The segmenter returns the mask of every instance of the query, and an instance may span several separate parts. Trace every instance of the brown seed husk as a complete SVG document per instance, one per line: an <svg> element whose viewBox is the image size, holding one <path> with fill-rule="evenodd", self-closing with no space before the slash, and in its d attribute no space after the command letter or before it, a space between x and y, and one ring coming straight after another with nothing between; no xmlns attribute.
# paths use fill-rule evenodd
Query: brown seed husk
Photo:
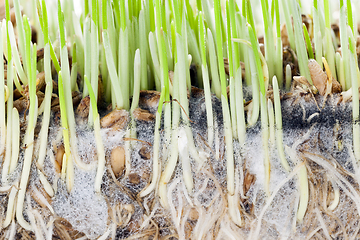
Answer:
<svg viewBox="0 0 360 240"><path fill-rule="evenodd" d="M310 72L311 78L314 85L318 90L320 94L320 95L324 96L326 93L326 88L327 76L326 74L321 67L314 59L310 59L308 63L308 65Z"/></svg>
<svg viewBox="0 0 360 240"><path fill-rule="evenodd" d="M90 105L90 98L89 96L85 96L80 102L76 110L76 113L79 117L84 119L88 117L89 113Z"/></svg>
<svg viewBox="0 0 360 240"><path fill-rule="evenodd" d="M151 153L150 149L146 146L143 146L139 151L139 155L140 155L142 159L147 160L149 160L151 157Z"/></svg>
<svg viewBox="0 0 360 240"><path fill-rule="evenodd" d="M125 168L126 161L125 150L122 146L118 146L112 150L111 155L110 161L112 170L116 177L118 177L122 175Z"/></svg>
<svg viewBox="0 0 360 240"><path fill-rule="evenodd" d="M133 115L136 120L144 121L149 122L149 121L153 121L155 120L155 116L147 110L141 109L142 108L137 108L133 111Z"/></svg>
<svg viewBox="0 0 360 240"><path fill-rule="evenodd" d="M114 110L105 116L100 120L100 124L102 128L109 128L114 126L117 130L117 128L122 129L126 126L129 120L129 113L125 110L118 110L116 109Z"/></svg>
<svg viewBox="0 0 360 240"><path fill-rule="evenodd" d="M58 146L56 151L55 158L55 169L58 174L60 174L62 167L63 156L65 153L65 149L63 144L59 145L61 146Z"/></svg>

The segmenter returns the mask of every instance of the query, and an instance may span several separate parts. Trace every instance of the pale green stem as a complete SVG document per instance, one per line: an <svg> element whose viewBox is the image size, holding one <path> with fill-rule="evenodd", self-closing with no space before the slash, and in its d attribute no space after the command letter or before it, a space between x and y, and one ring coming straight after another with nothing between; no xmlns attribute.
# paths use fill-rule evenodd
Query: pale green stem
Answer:
<svg viewBox="0 0 360 240"><path fill-rule="evenodd" d="M325 31L326 45L326 49L325 56L330 68L332 75L336 81L337 78L335 66L335 51L334 46L332 40L331 32L332 30L328 28L326 28Z"/></svg>
<svg viewBox="0 0 360 240"><path fill-rule="evenodd" d="M343 5L340 9L340 41L342 48L341 47L341 52L342 58L344 62L344 67L345 75L346 87L342 90L347 90L352 86L351 83L351 75L350 67L349 69L350 64L349 60L350 56L348 41L347 27L346 20L346 9Z"/></svg>
<svg viewBox="0 0 360 240"><path fill-rule="evenodd" d="M205 30L203 18L203 15L200 11L199 16L199 42L202 61L201 70L202 68L203 84L204 88L205 100L207 118L208 138L208 142L209 146L213 146L214 134L214 120L213 118L212 99L210 87L209 75L208 70L206 58L206 53Z"/></svg>
<svg viewBox="0 0 360 240"><path fill-rule="evenodd" d="M212 34L215 34L215 24L214 26L213 16L211 12L211 8L208 0L201 0L203 12L204 12L205 19L208 25L208 27L211 31Z"/></svg>
<svg viewBox="0 0 360 240"><path fill-rule="evenodd" d="M12 54L13 60L14 58L15 67L23 84L27 84L28 82L27 76L26 75L21 65L19 54L14 34L13 26L12 25L10 21L8 24L8 30L11 46ZM22 57L25 59L25 56ZM18 83L17 86L19 85Z"/></svg>
<svg viewBox="0 0 360 240"><path fill-rule="evenodd" d="M5 95L5 90L4 71L4 61L0 61L0 156L4 156L3 155L5 149L6 141L6 128L5 109L5 100L6 102ZM3 36L1 29L0 30L0 53L3 54Z"/></svg>
<svg viewBox="0 0 360 240"><path fill-rule="evenodd" d="M288 0L282 0L282 4L281 4L283 9L286 25L286 27L290 44L290 46L294 51L296 50L295 39L294 34L292 21L290 12L291 12L288 4L289 4Z"/></svg>
<svg viewBox="0 0 360 240"><path fill-rule="evenodd" d="M119 53L118 70L120 78L121 87L123 98L123 105L124 109L128 109L130 108L129 101L130 88L129 81L130 83L129 76L129 48L128 50L129 44L129 32L127 27L125 30L121 29L120 31L119 48Z"/></svg>
<svg viewBox="0 0 360 240"><path fill-rule="evenodd" d="M160 79L161 78L160 65L158 54L157 46L155 36L153 32L150 32L149 35L149 44L152 61L154 66L155 80L156 89L159 90L161 90L161 86Z"/></svg>
<svg viewBox="0 0 360 240"><path fill-rule="evenodd" d="M73 62L72 64L70 78L72 92L75 91L79 91L77 84L78 69L79 63L80 62L75 62L75 63Z"/></svg>
<svg viewBox="0 0 360 240"><path fill-rule="evenodd" d="M12 125L11 132L12 136L10 140L12 141L11 146L12 153L11 154L11 158L9 170L9 173L12 173L16 168L18 163L18 159L20 148L20 125L19 114L16 108L13 108L11 122L12 120Z"/></svg>
<svg viewBox="0 0 360 240"><path fill-rule="evenodd" d="M160 134L159 130L161 121L161 113L157 112L156 113L156 118L155 125L153 151L153 161L152 176L151 183L140 193L140 197L144 197L152 192L157 186L157 184L159 180L159 175L161 167L159 159L160 156L159 151L160 138Z"/></svg>
<svg viewBox="0 0 360 240"><path fill-rule="evenodd" d="M45 79L46 85L44 103L45 104L41 130L40 131L40 143L37 163L40 168L42 168L46 156L46 152L48 136L51 109L52 85L51 69L50 62L50 48L48 44L45 46L44 53L44 61ZM54 194L51 192L52 188L46 188L44 189L48 189L51 191L47 191L50 196ZM38 170L39 176L43 176L42 172ZM43 185L47 185L46 183Z"/></svg>
<svg viewBox="0 0 360 240"><path fill-rule="evenodd" d="M273 33L273 27L270 15L269 16L269 11L268 4L265 2L269 0L261 0L262 12L264 21L265 39L265 56L269 71L269 77L272 78L274 74L274 68L276 67L275 60L274 56L276 56L275 48L274 47L275 45Z"/></svg>
<svg viewBox="0 0 360 240"><path fill-rule="evenodd" d="M198 46L194 31L190 27L188 23L186 21L187 31L187 37L188 53L191 54L192 58L192 64L195 64L195 66L200 66L201 64L201 59L199 46ZM203 88L203 82L199 80L202 78L202 72L198 70L197 72L197 76L199 88Z"/></svg>
<svg viewBox="0 0 360 240"><path fill-rule="evenodd" d="M24 155L24 162L22 171L17 201L16 204L16 218L21 227L29 231L33 230L31 226L24 218L23 213L23 207L25 195L27 188L30 172L31 165L32 161L34 145L34 132L37 119L37 97L35 94L35 98L31 97L30 102L30 106L28 120L28 126L26 131L25 140L25 145L26 147Z"/></svg>
<svg viewBox="0 0 360 240"><path fill-rule="evenodd" d="M287 91L290 90L292 81L292 72L291 67L288 63L285 68L285 73L286 85L286 89Z"/></svg>
<svg viewBox="0 0 360 240"><path fill-rule="evenodd" d="M313 8L314 22L313 27L314 25L314 38L313 38L315 50L315 56L316 60L321 67L322 65L322 47L323 49L322 42L322 36L320 28L320 17L318 11L314 6Z"/></svg>
<svg viewBox="0 0 360 240"><path fill-rule="evenodd" d="M186 72L188 72L188 66L184 49L185 42L184 41L184 37L177 34L176 35L178 65L179 77L178 81L179 91L179 95L180 103L184 110L185 111L181 111L182 115L182 119L184 123L184 128L187 138L187 147L184 149L179 149L179 151L183 151L182 165L187 167L188 169L190 165L190 161L188 157L188 153L185 153L185 151L190 151L192 155L195 160L199 160L198 154L194 143L193 138L192 132L190 127L190 123L188 118L189 114L189 104L187 96L187 87L186 82L182 79L186 79ZM191 170L187 172L183 168L184 181L186 186L189 193L192 191L193 183Z"/></svg>
<svg viewBox="0 0 360 240"><path fill-rule="evenodd" d="M278 153L279 155L280 161L285 170L289 172L291 170L286 158L283 145L283 140L282 121L281 104L280 99L279 88L278 86L276 77L274 77L272 81L273 81L273 85L274 103L275 108L276 128L276 141Z"/></svg>
<svg viewBox="0 0 360 240"><path fill-rule="evenodd" d="M311 78L310 72L308 66L308 57L306 49L305 40L303 36L302 22L298 3L294 0L292 0L290 4L291 4L292 13L294 20L294 29L295 37L296 51L298 58L300 73L300 74L306 78L311 85L313 84ZM288 31L289 33L289 27L288 29L287 27Z"/></svg>
<svg viewBox="0 0 360 240"><path fill-rule="evenodd" d="M359 75L358 71L358 67L356 65L355 60L353 56L350 56L351 81L352 95L352 104L353 112L352 110L353 124L353 146L355 158L359 161L360 159L360 132L359 113L359 96L358 85L359 87L358 81Z"/></svg>
<svg viewBox="0 0 360 240"><path fill-rule="evenodd" d="M241 145L245 144L246 138L246 125L245 121L244 102L243 95L242 82L242 78L241 67L240 67L236 70L235 77L235 89L236 95L235 97L237 109L236 111L237 117L237 122L238 138Z"/></svg>
<svg viewBox="0 0 360 240"><path fill-rule="evenodd" d="M133 93L131 109L130 108L131 116L131 122L130 129L128 129L129 133L129 137L136 138L136 122L134 119L133 115L133 111L138 107L140 91L141 83L141 77L142 71L141 58L140 49L135 50L134 65L134 80ZM127 166L127 173L128 171L129 173L128 168L131 164L129 162L129 166ZM129 153L129 154L125 156L131 156L131 153ZM128 150L130 150L130 146L129 146Z"/></svg>
<svg viewBox="0 0 360 240"><path fill-rule="evenodd" d="M98 35L98 31L97 26L91 19L91 64L90 79L91 85L95 95L96 102L97 102L98 96L98 84L99 64L99 50ZM94 119L92 113L93 115L92 108L94 107L91 103L89 112L88 123L91 126L93 123Z"/></svg>
<svg viewBox="0 0 360 240"><path fill-rule="evenodd" d="M178 104L173 104L173 109L172 113L173 113L172 125L173 125L171 137L171 147L170 156L166 165L164 171L161 176L159 184L159 193L160 201L163 207L167 209L169 208L168 200L167 195L167 185L170 180L176 166L176 164L178 160L179 154L179 150L178 141L179 139L178 128L180 117L180 108ZM176 91L175 96L177 95L178 97L178 87L174 90ZM177 83L179 78L178 76L174 77L178 79L176 81ZM177 63L175 69L177 69Z"/></svg>
<svg viewBox="0 0 360 240"><path fill-rule="evenodd" d="M212 90L219 99L221 98L221 89L219 75L218 69L217 60L215 49L215 46L213 36L210 30L211 29L207 29L207 39L209 54L210 65L210 69L212 80Z"/></svg>
<svg viewBox="0 0 360 240"><path fill-rule="evenodd" d="M20 7L19 0L14 0L13 2L14 4L16 21L17 25L18 33L19 47L21 56L25 59L25 34L22 16ZM26 69L30 67L28 66L26 65L31 63L26 63L26 61L24 61L24 68ZM9 21L9 25L13 25L10 23ZM14 48L13 45L12 48ZM26 82L25 84L27 84ZM16 61L15 62L16 64Z"/></svg>
<svg viewBox="0 0 360 240"><path fill-rule="evenodd" d="M74 41L76 45L76 53L77 59L79 72L81 76L84 76L84 66L85 60L84 56L85 52L84 45L85 42L83 36L80 23L77 17L72 18L77 20L75 21L74 22L74 28L75 30Z"/></svg>
<svg viewBox="0 0 360 240"><path fill-rule="evenodd" d="M224 124L225 146L226 144L226 156L227 178L227 188L228 192L230 195L234 195L235 187L235 170L234 166L233 147L233 143L231 126L231 122L229 109L227 105L227 102L224 96L222 95L221 99L223 112Z"/></svg>
<svg viewBox="0 0 360 240"><path fill-rule="evenodd" d="M140 49L138 49L135 51L134 64L134 85L132 103L131 107L130 112L132 112L138 107L140 91L141 79L142 70L141 72L142 66L141 64L142 52L140 56Z"/></svg>
<svg viewBox="0 0 360 240"><path fill-rule="evenodd" d="M281 37L277 37L276 54L276 65L275 63L276 70L276 74L278 81L279 84L282 88L283 86L284 71L283 64L283 45L281 39Z"/></svg>
<svg viewBox="0 0 360 240"><path fill-rule="evenodd" d="M89 76L91 76L91 34L90 30L91 26L91 19L87 17L85 20L84 27L84 32L83 30L84 38L84 50L85 48L84 55L84 75ZM88 90L85 86L83 89L83 97L87 96L88 94Z"/></svg>
<svg viewBox="0 0 360 240"><path fill-rule="evenodd" d="M212 101L210 89L209 77L208 72L207 65L202 65L202 72L204 88L205 100L207 117L208 137L208 142L209 146L212 146L214 138L214 121L213 116Z"/></svg>
<svg viewBox="0 0 360 240"><path fill-rule="evenodd" d="M269 190L270 184L270 161L268 143L269 135L268 118L267 114L266 97L260 93L261 103L261 126L262 136L263 154L264 174L264 180L265 178L264 187L265 192L268 197L270 196L270 188Z"/></svg>
<svg viewBox="0 0 360 240"><path fill-rule="evenodd" d="M249 50L249 56L251 76L252 85L251 83L252 91L252 108L250 117L248 114L248 122L249 126L253 126L257 121L258 120L260 107L259 84L258 76L255 64L253 52L252 54Z"/></svg>
<svg viewBox="0 0 360 240"><path fill-rule="evenodd" d="M237 124L237 118L236 111L237 113L237 108L236 103L237 105L236 99L235 82L234 84L235 79L234 76L231 76L229 80L230 96L229 98L230 102L231 121L232 127L232 131L233 137L234 139L238 139Z"/></svg>
<svg viewBox="0 0 360 240"><path fill-rule="evenodd" d="M5 160L3 157L3 162L1 178L2 183L5 184L7 181L7 177L11 160L12 146L12 135L11 131L8 130L12 128L12 122L13 100L13 76L14 72L13 63L13 59L12 59L7 66L7 83L9 91L9 98L7 102L7 127L8 131L6 133L6 143Z"/></svg>
<svg viewBox="0 0 360 240"><path fill-rule="evenodd" d="M98 113L94 118L95 118L94 123L94 131L97 149L98 162L98 166L96 175L95 180L95 191L98 193L102 192L101 191L101 185L105 167L105 152L100 130L100 117Z"/></svg>
<svg viewBox="0 0 360 240"><path fill-rule="evenodd" d="M345 90L346 88L345 74L344 69L344 61L340 54L340 53L337 52L336 55L336 64L337 70L336 68L338 75L338 79L342 88L342 90Z"/></svg>
<svg viewBox="0 0 360 240"><path fill-rule="evenodd" d="M144 11L143 8L140 12L139 17L139 24L140 48L141 55L142 57L140 58L141 62L141 85L140 89L144 90L148 89L147 66L147 54L148 48L147 41L148 43L147 36L145 26L146 23L144 15Z"/></svg>
<svg viewBox="0 0 360 240"><path fill-rule="evenodd" d="M104 85L104 98L105 102L110 102L111 100L111 82L108 71L106 61L106 56L105 51L104 44L101 45L100 56L100 74L101 74Z"/></svg>
<svg viewBox="0 0 360 240"><path fill-rule="evenodd" d="M124 106L123 101L123 97L122 92L120 86L119 79L116 70L114 60L111 49L109 37L107 30L103 30L104 47L105 49L106 57L106 61L108 69L112 87L113 91L114 89L114 94L112 94L116 99L116 106L114 105L112 106L117 108L118 109L122 109Z"/></svg>
<svg viewBox="0 0 360 240"><path fill-rule="evenodd" d="M270 145L273 146L275 142L275 124L274 109L272 101L269 99L268 98L267 105L268 114L269 128L269 137ZM275 78L275 75L274 76Z"/></svg>

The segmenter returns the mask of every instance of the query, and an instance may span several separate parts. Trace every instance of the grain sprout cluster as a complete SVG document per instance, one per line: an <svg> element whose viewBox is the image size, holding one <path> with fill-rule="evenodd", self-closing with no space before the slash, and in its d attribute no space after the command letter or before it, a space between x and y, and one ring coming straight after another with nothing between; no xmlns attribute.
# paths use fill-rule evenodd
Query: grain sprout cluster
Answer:
<svg viewBox="0 0 360 240"><path fill-rule="evenodd" d="M118 239L234 239L355 238L359 237L357 222L360 218L360 175L359 62L358 58L360 41L357 15L358 1L353 0L288 0L135 0L129 1L101 0L48 0L6 0L1 4L0 49L3 59L0 63L0 200L0 239L75 239L79 238ZM76 199L86 199L95 204L84 211Z"/></svg>

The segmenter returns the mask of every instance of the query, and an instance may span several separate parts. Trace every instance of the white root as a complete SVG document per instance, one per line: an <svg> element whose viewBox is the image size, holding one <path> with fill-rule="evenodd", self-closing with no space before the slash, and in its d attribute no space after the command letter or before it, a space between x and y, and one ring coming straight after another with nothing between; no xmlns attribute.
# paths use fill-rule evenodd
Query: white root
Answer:
<svg viewBox="0 0 360 240"><path fill-rule="evenodd" d="M74 185L74 172L73 159L73 155L71 154L69 154L69 158L66 158L66 154L64 154L65 162L63 160L63 166L67 165L66 166L66 183L68 192L72 192L71 191Z"/></svg>
<svg viewBox="0 0 360 240"><path fill-rule="evenodd" d="M54 195L54 191L51 185L48 181L44 174L39 170L38 171L40 181L42 184L47 194L51 197L55 196Z"/></svg>
<svg viewBox="0 0 360 240"><path fill-rule="evenodd" d="M34 116L33 123L35 123L31 126L30 127L28 123L28 127L27 132L25 138L25 145L26 147L25 152L23 169L22 171L20 183L20 189L18 194L18 198L16 206L16 220L17 218L19 224L25 229L30 231L32 230L32 226L27 222L26 221L23 216L23 206L25 198L25 195L28 183L31 165L34 145L33 147L34 141L34 129L36 124L37 116L37 111L38 101L36 95L35 97L35 106L36 106L33 110ZM30 121L30 116L29 119Z"/></svg>
<svg viewBox="0 0 360 240"><path fill-rule="evenodd" d="M358 213L360 216L360 196L357 191L348 180L341 175L333 166L321 157L317 155L310 153L304 152L303 155L307 158L316 163L320 165L326 169L329 175L335 177L335 181L339 186L349 197L353 199L355 204L357 208Z"/></svg>
<svg viewBox="0 0 360 240"><path fill-rule="evenodd" d="M160 125L161 117L158 111L156 113L156 119L154 137L153 159L153 166L152 179L150 185L149 185L140 193L140 197L143 197L149 194L154 190L157 185L157 184L159 177L160 171L159 152L160 136L159 127Z"/></svg>
<svg viewBox="0 0 360 240"><path fill-rule="evenodd" d="M316 208L314 209L317 217L322 229L323 229L324 234L326 238L326 239L331 240L332 238L329 233L323 218L322 217L320 212L318 208Z"/></svg>
<svg viewBox="0 0 360 240"><path fill-rule="evenodd" d="M181 212L182 209L181 198L177 200L180 202L178 204L178 208L180 209L180 213L176 210L175 206L172 200L169 199L173 199L172 196L172 194L173 192L180 180L178 179L176 179L169 185L167 193L167 197L169 200L169 204L168 202L169 207L168 208L171 214L171 215L174 225L178 232L179 232Z"/></svg>
<svg viewBox="0 0 360 240"><path fill-rule="evenodd" d="M282 187L296 175L301 169L304 165L305 163L303 162L298 164L288 176L288 177L279 183L276 188L273 192L271 196L267 199L266 203L257 219L257 223L256 228L254 233L249 235L248 239L259 239L259 234L260 232L262 219L266 211L270 206L272 202L276 195Z"/></svg>
<svg viewBox="0 0 360 240"><path fill-rule="evenodd" d="M101 236L97 239L100 240L104 240L108 239L108 237L112 231L112 229L110 225L102 236L101 234Z"/></svg>
<svg viewBox="0 0 360 240"><path fill-rule="evenodd" d="M179 131L178 148L179 155L182 165L183 177L186 188L189 193L191 193L193 188L193 180L192 176L191 167L189 156L189 153L187 147L188 140L185 132L183 128L182 127Z"/></svg>
<svg viewBox="0 0 360 240"><path fill-rule="evenodd" d="M10 227L10 229L8 233L9 233L7 237L9 240L11 240L15 239L16 231L16 225L15 220L12 220Z"/></svg>
<svg viewBox="0 0 360 240"><path fill-rule="evenodd" d="M327 208L327 209L333 211L331 210L335 210L335 209L338 205L340 201L340 190L338 186L334 180L335 179L331 178L331 181L334 193L334 197L332 202Z"/></svg>
<svg viewBox="0 0 360 240"><path fill-rule="evenodd" d="M94 122L94 131L97 149L98 162L98 166L95 181L95 190L98 194L99 193L101 192L101 188L102 180L104 172L105 166L105 152L103 143L100 130L100 118L98 113Z"/></svg>
<svg viewBox="0 0 360 240"><path fill-rule="evenodd" d="M125 149L124 147L125 153L125 171L124 178L128 177L131 171L131 146L130 141L125 141L124 146L125 144ZM126 137L131 137L132 130L128 127L126 130L126 134L125 132ZM132 123L134 123L133 118L132 119Z"/></svg>
<svg viewBox="0 0 360 240"><path fill-rule="evenodd" d="M299 222L302 222L306 212L309 199L309 190L307 174L307 170L305 164L301 169L298 175L299 179L299 188L300 194L299 205L297 214L297 218Z"/></svg>
<svg viewBox="0 0 360 240"><path fill-rule="evenodd" d="M37 222L33 213L33 210L30 205L30 198L31 197L27 196L27 209L28 207L27 214L30 221L32 231L36 234L35 235L36 239L44 240L44 239L40 226L38 225L41 225Z"/></svg>
<svg viewBox="0 0 360 240"><path fill-rule="evenodd" d="M320 230L321 230L321 227L317 227L317 228L313 230L313 231L308 234L305 240L309 240L310 239Z"/></svg>
<svg viewBox="0 0 360 240"><path fill-rule="evenodd" d="M162 174L161 175L159 184L158 188L159 192L160 201L163 207L167 208L169 207L167 195L167 185L171 178L175 169L178 160L179 154L179 145L178 140L179 142L178 136L179 138L178 126L180 117L179 110L180 110L179 106L175 104L173 107L173 114L171 136L170 156L168 161ZM178 83L179 74L177 69L174 80L174 84ZM179 91L177 87L174 90L174 96L178 96ZM178 64L176 64L175 68L178 68ZM165 156L169 154L163 155Z"/></svg>
<svg viewBox="0 0 360 240"><path fill-rule="evenodd" d="M12 221L14 220L15 210L14 205L15 207L16 201L16 196L18 191L17 186L17 184L13 186L12 185L11 190L9 196L9 198L7 208L6 216L2 225L4 225L1 227L5 228L8 227L11 222Z"/></svg>
<svg viewBox="0 0 360 240"><path fill-rule="evenodd" d="M238 173L238 171L236 171L236 187L235 194L233 195L228 194L227 196L228 200L228 210L230 217L230 218L237 226L241 226L242 225L242 221L239 207L240 207L239 199L238 193L240 192L240 188L242 188L242 185L240 185Z"/></svg>
<svg viewBox="0 0 360 240"><path fill-rule="evenodd" d="M307 170L305 164L301 169L298 175L299 183L299 201L298 210L296 215L299 222L302 222L306 212L309 198L309 189L307 175ZM288 154L293 162L294 164L298 164L300 161L297 156L296 151L294 148L290 148L286 146L285 149ZM295 143L294 146L296 146Z"/></svg>
<svg viewBox="0 0 360 240"><path fill-rule="evenodd" d="M53 215L55 213L53 207L51 205L40 191L35 187L32 188L34 195L38 200L48 208Z"/></svg>
<svg viewBox="0 0 360 240"><path fill-rule="evenodd" d="M53 216L50 216L50 219L47 225L48 229L46 233L46 239L48 240L52 240L52 239L54 224L55 218L54 220Z"/></svg>
<svg viewBox="0 0 360 240"><path fill-rule="evenodd" d="M270 195L270 173L271 169L270 164L270 160L268 144L269 134L268 123L268 119L266 105L266 96L263 96L261 92L260 94L261 102L261 129L262 141L263 153L264 173L265 178L264 187L265 192L269 197Z"/></svg>

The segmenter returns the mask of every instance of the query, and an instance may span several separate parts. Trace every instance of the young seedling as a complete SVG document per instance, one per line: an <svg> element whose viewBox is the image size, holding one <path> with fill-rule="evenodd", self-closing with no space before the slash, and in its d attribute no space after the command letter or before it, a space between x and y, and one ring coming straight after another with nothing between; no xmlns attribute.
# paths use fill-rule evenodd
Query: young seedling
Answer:
<svg viewBox="0 0 360 240"><path fill-rule="evenodd" d="M94 131L97 149L98 163L97 171L95 179L95 191L98 193L102 192L101 191L101 187L105 166L105 152L100 130L100 117L98 113L95 94L91 86L91 84L87 77L86 75L84 78L86 85L88 88L89 93L93 108L92 109L93 112L92 117L93 115Z"/></svg>
<svg viewBox="0 0 360 240"><path fill-rule="evenodd" d="M201 65L203 79L203 83L205 96L206 108L208 133L208 143L211 147L213 145L214 135L214 122L213 115L212 102L210 89L210 85L208 72L206 56L206 51L205 46L206 48L205 35L205 30L202 11L199 14L199 33L200 45L202 61L202 67Z"/></svg>
<svg viewBox="0 0 360 240"><path fill-rule="evenodd" d="M5 90L4 71L4 64L2 60L0 63L0 155L3 155L4 153L6 142L6 128L5 109ZM2 35L0 32L0 53L2 53L3 52Z"/></svg>
<svg viewBox="0 0 360 240"><path fill-rule="evenodd" d="M274 77L272 81L273 86L274 100L275 111L276 125L276 140L277 148L280 160L281 163L285 170L289 172L291 170L286 158L284 151L283 142L282 121L281 104L280 99L279 88L278 86L276 77Z"/></svg>
<svg viewBox="0 0 360 240"><path fill-rule="evenodd" d="M32 56L32 61L29 61L27 66L29 67L29 103L30 103L27 127L24 144L25 149L23 169L22 170L20 183L19 187L20 187L16 204L16 218L18 222L24 229L28 230L32 230L30 224L24 219L23 214L23 204L25 199L25 195L28 183L30 173L30 169L33 155L34 143L34 133L35 127L37 120L37 113L38 107L36 92L36 45L34 45L33 48L28 48L33 52L27 54Z"/></svg>
<svg viewBox="0 0 360 240"><path fill-rule="evenodd" d="M356 55L355 42L352 36L350 36L348 42L349 40L349 46L351 54L350 57L350 67L352 95L352 104L353 134L353 139L354 153L355 157L359 162L360 158L360 150L358 147L360 144L360 133L359 112L359 93L358 89L359 83L358 85L359 68L357 67L356 60Z"/></svg>

